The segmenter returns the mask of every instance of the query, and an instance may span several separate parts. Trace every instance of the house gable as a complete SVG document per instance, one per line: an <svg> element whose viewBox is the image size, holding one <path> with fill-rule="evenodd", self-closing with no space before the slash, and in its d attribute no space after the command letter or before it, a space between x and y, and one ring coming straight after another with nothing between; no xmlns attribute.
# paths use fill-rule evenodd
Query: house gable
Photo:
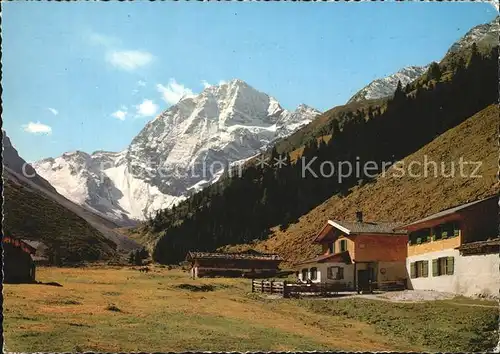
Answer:
<svg viewBox="0 0 500 354"><path fill-rule="evenodd" d="M363 234L356 236L355 251L355 256L354 260L357 262L362 262L383 261L387 262L398 261L405 262L407 255L407 247L408 237L405 235L397 235Z"/></svg>
<svg viewBox="0 0 500 354"><path fill-rule="evenodd" d="M497 199L491 197L485 199L454 207L432 215L408 225L402 227L407 230L409 235L408 250L408 256L411 256L457 248L469 242L475 242L484 240L498 236L498 208Z"/></svg>

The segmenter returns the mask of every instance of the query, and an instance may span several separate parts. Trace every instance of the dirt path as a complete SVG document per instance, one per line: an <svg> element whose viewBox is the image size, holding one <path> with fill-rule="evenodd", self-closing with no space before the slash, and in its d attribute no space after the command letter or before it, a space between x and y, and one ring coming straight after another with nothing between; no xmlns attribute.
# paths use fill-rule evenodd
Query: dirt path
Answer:
<svg viewBox="0 0 500 354"><path fill-rule="evenodd" d="M428 301L445 300L452 300L458 296L452 293L448 293L426 290L405 290L403 291L398 291L381 293L365 294L357 294L353 292L347 294L334 297L323 298L319 297L315 298L311 297L310 299L335 301L353 298L375 300L396 303L419 303ZM465 303L450 301L451 304L459 306L483 307L490 308L498 308L498 305L483 304ZM267 299L282 298L277 296L266 296Z"/></svg>

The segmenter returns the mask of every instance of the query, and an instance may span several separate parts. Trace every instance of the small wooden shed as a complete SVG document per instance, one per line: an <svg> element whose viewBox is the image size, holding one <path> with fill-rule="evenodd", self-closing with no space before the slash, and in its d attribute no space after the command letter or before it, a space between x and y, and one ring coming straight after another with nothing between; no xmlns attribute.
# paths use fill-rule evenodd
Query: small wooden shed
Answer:
<svg viewBox="0 0 500 354"><path fill-rule="evenodd" d="M35 253L36 249L23 240L4 235L2 239L3 255L3 263L4 283L28 283L35 282L35 271L36 267L32 257Z"/></svg>
<svg viewBox="0 0 500 354"><path fill-rule="evenodd" d="M232 277L249 277L253 278L262 277L270 277L275 275L279 270L279 265L283 260L278 254L267 254L258 252L253 250L243 252L233 253L188 252L185 260L191 264L191 274L193 278L202 277L211 277L215 276Z"/></svg>

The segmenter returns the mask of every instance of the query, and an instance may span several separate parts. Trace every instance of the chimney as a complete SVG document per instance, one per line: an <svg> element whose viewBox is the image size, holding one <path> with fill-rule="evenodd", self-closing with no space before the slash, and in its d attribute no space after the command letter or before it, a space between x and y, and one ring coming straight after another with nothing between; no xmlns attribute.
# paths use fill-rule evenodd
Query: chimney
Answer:
<svg viewBox="0 0 500 354"><path fill-rule="evenodd" d="M356 218L357 222L358 222L362 223L363 221L363 216L362 211L357 211L356 214Z"/></svg>

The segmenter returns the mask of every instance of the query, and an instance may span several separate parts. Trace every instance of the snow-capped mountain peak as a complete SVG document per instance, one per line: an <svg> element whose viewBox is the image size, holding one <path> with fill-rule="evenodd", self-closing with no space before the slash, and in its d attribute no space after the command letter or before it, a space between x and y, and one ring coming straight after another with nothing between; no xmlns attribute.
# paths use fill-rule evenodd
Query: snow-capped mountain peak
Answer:
<svg viewBox="0 0 500 354"><path fill-rule="evenodd" d="M364 100L375 99L391 96L394 92L400 80L403 87L416 79L427 71L429 65L425 66L408 66L389 76L379 79L373 81L359 91L348 100L347 104ZM479 25L471 29L461 38L450 47L447 54L458 51L475 43L479 45L489 45L494 44L498 45L499 41L500 29L499 16L489 23Z"/></svg>
<svg viewBox="0 0 500 354"><path fill-rule="evenodd" d="M488 23L479 25L475 27L470 30L460 39L451 46L447 53L447 54L458 51L461 49L472 45L472 43L482 44L483 43L487 45L490 44L497 44L498 46L499 40L500 30L499 15L495 19Z"/></svg>
<svg viewBox="0 0 500 354"><path fill-rule="evenodd" d="M205 88L200 94L186 96L145 125L143 129L132 141L127 149L118 153L98 151L90 155L79 151L64 154L58 158L41 160L33 165L39 174L50 181L59 192L74 201L118 222L130 219L143 219L159 209L169 207L188 195L188 191L197 190L217 180L226 166L237 163L254 155L276 139L289 135L315 118L321 112L302 104L293 112L284 109L276 99L255 89L242 80L235 79L228 82Z"/></svg>
<svg viewBox="0 0 500 354"><path fill-rule="evenodd" d="M400 80L403 87L413 81L427 71L428 66L418 67L420 66L408 66L389 76L379 79L374 80L350 98L347 103L350 103L364 100L375 99L391 96L394 92Z"/></svg>

